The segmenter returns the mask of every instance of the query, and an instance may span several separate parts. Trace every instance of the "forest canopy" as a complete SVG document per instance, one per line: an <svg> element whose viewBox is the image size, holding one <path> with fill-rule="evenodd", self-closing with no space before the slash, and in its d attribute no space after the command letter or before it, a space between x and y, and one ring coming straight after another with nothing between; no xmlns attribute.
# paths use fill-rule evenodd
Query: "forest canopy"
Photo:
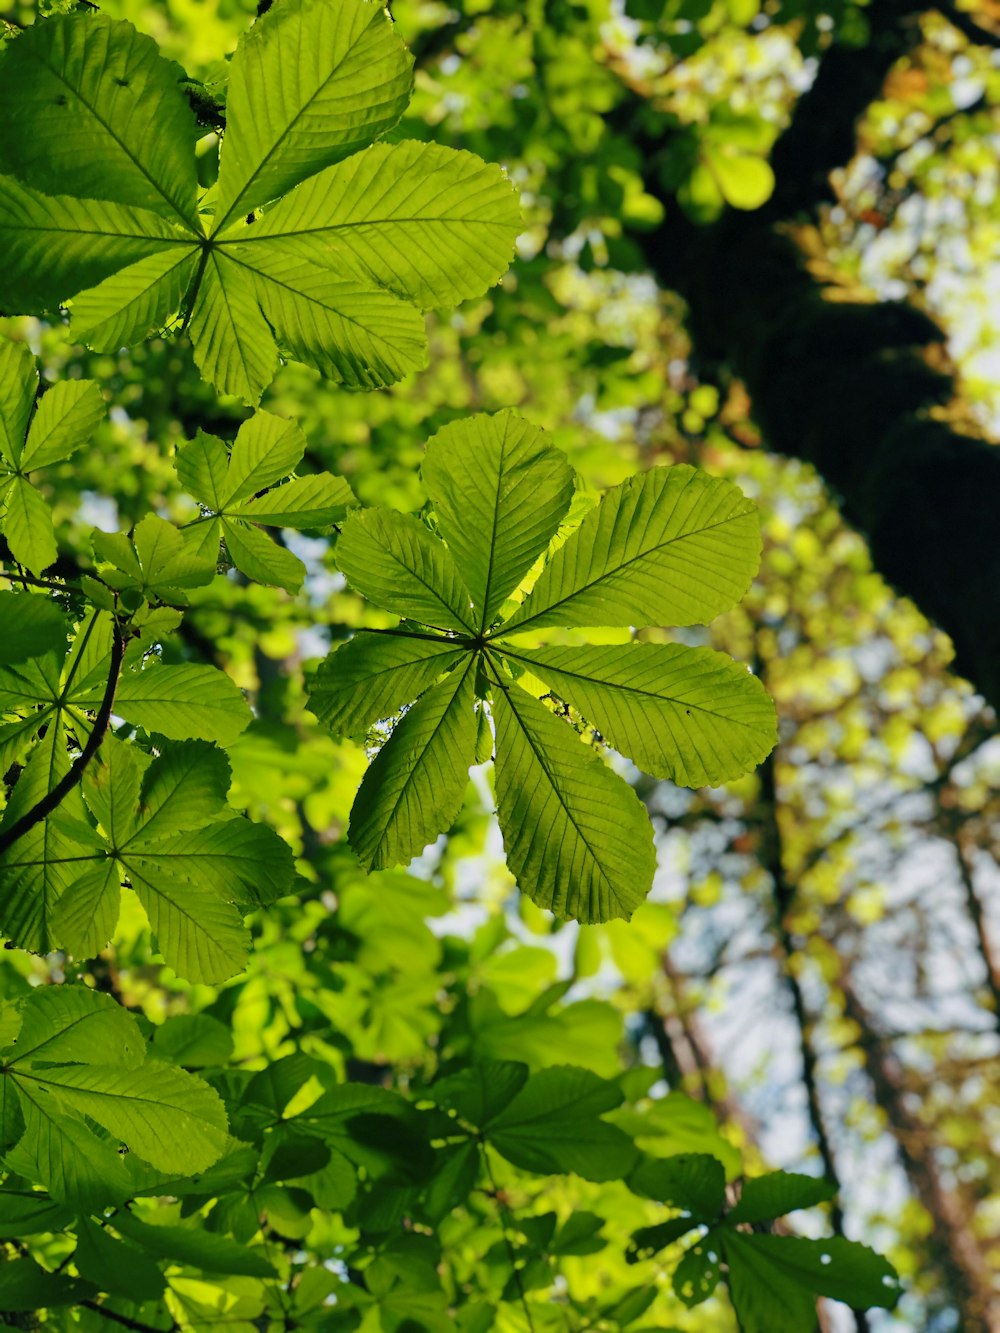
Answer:
<svg viewBox="0 0 1000 1333"><path fill-rule="evenodd" d="M776 1333L1000 1330L996 1105L1000 1047L998 820L1000 377L995 325L1000 6L894 0L159 0L17 0L0 21L0 755L0 1323L19 1328L398 1333Z"/></svg>

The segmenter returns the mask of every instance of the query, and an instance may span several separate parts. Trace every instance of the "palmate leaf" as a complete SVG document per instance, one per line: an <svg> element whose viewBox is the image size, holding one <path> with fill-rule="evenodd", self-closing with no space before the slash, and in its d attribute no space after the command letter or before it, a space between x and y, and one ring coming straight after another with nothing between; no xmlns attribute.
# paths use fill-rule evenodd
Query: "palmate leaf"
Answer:
<svg viewBox="0 0 1000 1333"><path fill-rule="evenodd" d="M785 1236L748 1235L728 1227L710 1233L703 1243L706 1247L713 1241L720 1246L728 1268L727 1281L734 1308L746 1333L796 1333L815 1319L815 1299L818 1294L861 1308L892 1308L899 1298L899 1280L891 1264L866 1246L840 1237L816 1240Z"/></svg>
<svg viewBox="0 0 1000 1333"><path fill-rule="evenodd" d="M42 1182L56 1201L88 1213L131 1195L131 1180L116 1147L121 1140L138 1156L160 1170L187 1174L207 1167L220 1156L228 1140L226 1113L217 1093L195 1076L146 1058L146 1046L135 1020L109 997L82 987L38 988L18 1004L22 1022L15 1040L2 1051L4 1089L20 1111L21 1127L3 1146L7 1167ZM107 1140L94 1131L94 1124L113 1137Z"/></svg>
<svg viewBox="0 0 1000 1333"><path fill-rule="evenodd" d="M32 311L72 299L77 330L101 351L136 341L183 309L200 370L220 389L256 404L283 355L304 361L351 388L380 388L426 363L422 309L479 294L498 279L509 261L521 220L514 191L501 171L466 153L426 144L370 145L396 122L410 98L412 62L383 8L369 0L280 0L240 41L230 67L225 138L207 223L199 213L194 147L198 127L181 88L181 72L128 24L93 15L57 17L30 27L0 60L0 109L19 119L30 106L30 127L0 150L0 233L9 261L0 277L0 308Z"/></svg>
<svg viewBox="0 0 1000 1333"><path fill-rule="evenodd" d="M274 485L288 476L302 459L308 442L296 423L260 410L241 425L229 454L222 440L199 431L195 439L177 452L176 468L180 481L201 504L205 514L187 529L192 548L205 558L217 558L220 539L224 541L231 560L247 577L297 591L306 573L302 562L259 532L251 525L278 526L300 529L325 528L340 520L357 502L346 480L328 473L305 476Z"/></svg>
<svg viewBox="0 0 1000 1333"><path fill-rule="evenodd" d="M620 1105L624 1097L619 1088L586 1069L567 1065L552 1066L530 1075L527 1066L514 1061L486 1061L435 1083L429 1092L435 1101L457 1111L461 1118L506 1159L522 1169L535 1173L574 1172L592 1181L621 1179L634 1165L639 1154L628 1135L600 1118Z"/></svg>
<svg viewBox="0 0 1000 1333"><path fill-rule="evenodd" d="M350 820L349 839L365 868L380 868L412 858L458 815L467 767L492 755L495 728L497 814L510 868L524 893L557 915L592 923L631 916L649 891L656 865L652 831L638 798L576 730L538 698L540 681L582 713L606 741L650 773L691 785L716 784L745 774L769 752L776 740L775 710L758 680L722 653L675 644L637 643L597 647L521 648L515 636L549 625L658 625L670 619L690 624L729 607L749 585L760 557L760 535L754 506L733 484L686 466L653 470L613 488L556 549L528 594L505 621L497 618L554 537L573 497L574 473L544 432L509 412L452 423L429 442L423 473L434 511L429 521L379 508L350 516L337 543L336 558L349 583L376 605L404 618L391 632L366 631L328 657L312 684L311 707L335 732L354 735L405 710L362 782Z"/></svg>
<svg viewBox="0 0 1000 1333"><path fill-rule="evenodd" d="M77 957L90 956L105 944L117 920L123 878L135 889L167 963L191 981L222 981L243 969L250 939L242 921L244 912L269 903L289 889L293 872L291 852L274 831L237 816L225 802L231 774L224 753L202 740L162 747L160 757L153 762L134 747L108 737L84 778L83 797L99 828L94 830L75 789L53 814L13 845L0 866L1 928L21 947L38 951L60 946ZM51 726L26 767L4 816L5 823L15 819L50 787L69 763L58 727Z"/></svg>
<svg viewBox="0 0 1000 1333"><path fill-rule="evenodd" d="M105 404L98 385L93 381L63 381L49 388L31 415L40 384L32 352L26 345L0 339L0 380L6 385L0 396L0 496L5 502L0 525L13 557L38 576L58 557L50 508L32 484L28 474L66 458L87 442L105 414Z"/></svg>

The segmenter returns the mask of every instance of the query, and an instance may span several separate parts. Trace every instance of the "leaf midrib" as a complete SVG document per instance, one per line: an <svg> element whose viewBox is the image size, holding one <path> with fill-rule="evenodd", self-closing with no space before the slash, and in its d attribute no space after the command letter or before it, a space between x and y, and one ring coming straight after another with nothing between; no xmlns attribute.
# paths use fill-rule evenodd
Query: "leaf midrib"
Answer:
<svg viewBox="0 0 1000 1333"><path fill-rule="evenodd" d="M175 201L168 195L159 182L154 179L132 151L117 136L112 129L110 124L61 73L58 69L49 65L40 53L34 53L37 60L69 91L83 104L148 182L164 200L185 225L189 232L197 236L197 229Z"/></svg>
<svg viewBox="0 0 1000 1333"><path fill-rule="evenodd" d="M267 151L265 155L244 182L237 194L211 233L212 237L218 236L235 212L254 182L273 158L278 149L307 110L335 77L358 43L371 27L376 17L380 17L380 11L373 6L372 20L360 31L357 39L347 49L342 58L322 82L318 84L311 96L304 102ZM310 176L318 173L312 172Z"/></svg>
<svg viewBox="0 0 1000 1333"><path fill-rule="evenodd" d="M543 674L546 669L554 673L563 675L612 690L617 690L642 696L660 703L672 704L679 708L704 713L709 717L727 723L732 723L746 728L751 731L756 731L754 724L713 711L709 708L687 700L681 700L632 685L627 685L601 680L567 668L551 666L538 660L524 652L519 652L498 642L497 647L504 655L524 662L533 667L539 667Z"/></svg>
<svg viewBox="0 0 1000 1333"><path fill-rule="evenodd" d="M658 553L674 543L712 531L734 521L753 515L753 509L749 508L739 513L732 514L717 522L678 535L640 552L591 580L575 588L564 596L520 621L516 621L516 614L489 637L494 640L503 633L521 632L527 626L625 570L638 561ZM521 605L527 605L538 584ZM582 528L577 528L573 535L574 539ZM560 550L566 550L564 545Z"/></svg>
<svg viewBox="0 0 1000 1333"><path fill-rule="evenodd" d="M601 859L595 852L590 841L580 827L555 780L542 752L538 748L530 732L522 721L515 704L511 702L514 689L520 686L507 687L502 684L494 666L495 683L502 691L524 737L549 781L551 788L570 823L583 843L615 901L619 901L619 895L605 871Z"/></svg>

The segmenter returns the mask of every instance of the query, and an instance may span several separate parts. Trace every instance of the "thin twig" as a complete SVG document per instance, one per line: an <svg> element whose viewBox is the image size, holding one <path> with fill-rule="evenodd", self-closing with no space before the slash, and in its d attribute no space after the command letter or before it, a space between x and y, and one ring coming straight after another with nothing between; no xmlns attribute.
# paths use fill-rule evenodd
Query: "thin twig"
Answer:
<svg viewBox="0 0 1000 1333"><path fill-rule="evenodd" d="M514 1280L530 1333L536 1333L531 1311L527 1303L526 1295L520 1270L517 1265L516 1256L512 1239L513 1225L513 1217L502 1196L493 1173L485 1144L480 1142L480 1154L488 1176L501 1219L501 1228Z"/></svg>
<svg viewBox="0 0 1000 1333"><path fill-rule="evenodd" d="M80 753L61 780L39 801L18 820L0 834L0 855L7 852L15 843L56 809L69 792L80 782L87 767L96 754L109 726L116 689L125 653L125 636L115 621L113 634L108 681L89 736Z"/></svg>

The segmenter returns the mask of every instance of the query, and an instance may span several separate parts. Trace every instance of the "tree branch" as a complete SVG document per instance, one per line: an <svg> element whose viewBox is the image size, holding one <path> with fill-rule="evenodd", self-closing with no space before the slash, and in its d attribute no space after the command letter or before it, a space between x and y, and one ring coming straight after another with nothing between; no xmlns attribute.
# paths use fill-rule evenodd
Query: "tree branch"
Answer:
<svg viewBox="0 0 1000 1333"><path fill-rule="evenodd" d="M15 843L56 809L65 797L81 780L85 770L96 754L109 726L116 689L125 653L125 637L116 620L113 624L113 635L107 684L89 736L80 753L62 779L39 801L20 818L0 833L0 855L6 853Z"/></svg>

